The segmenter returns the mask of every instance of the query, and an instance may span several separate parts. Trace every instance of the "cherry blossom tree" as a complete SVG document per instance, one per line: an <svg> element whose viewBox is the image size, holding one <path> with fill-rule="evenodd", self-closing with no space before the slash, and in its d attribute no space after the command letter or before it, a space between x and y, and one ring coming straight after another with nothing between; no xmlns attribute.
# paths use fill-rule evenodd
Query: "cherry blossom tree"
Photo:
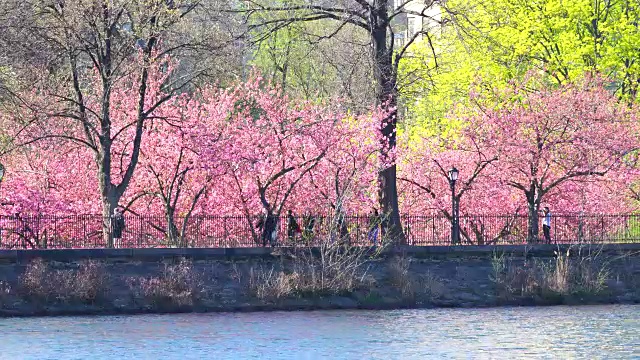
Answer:
<svg viewBox="0 0 640 360"><path fill-rule="evenodd" d="M215 164L204 164L191 139L188 129L196 125L211 119L203 113L201 103L192 97L183 96L164 106L167 113L162 119L149 122L147 138L141 149L140 167L138 176L134 179L126 207L130 212L144 217L149 214L163 214L166 229L162 229L162 225L151 223L155 228L163 232L170 243L175 246L187 246L186 231L193 214L202 208L200 202L210 188L212 179L217 175Z"/></svg>
<svg viewBox="0 0 640 360"><path fill-rule="evenodd" d="M474 143L469 135L476 130L469 126L461 131L458 139L420 139L418 143L402 148L400 157L404 160L401 164L400 171L402 209L405 213L434 215L432 221L439 221L442 216L449 223L453 221L452 208L453 200L458 205L463 223L461 223L461 237L464 242L481 245L494 243L509 235L520 208L513 190L501 184L498 175L498 155L481 143ZM456 192L452 195L448 177L448 170L454 167L459 168L459 178L456 185ZM499 228L490 227L497 220L501 220L502 224ZM498 213L504 216L500 219L494 218ZM443 229L441 225L435 228Z"/></svg>
<svg viewBox="0 0 640 360"><path fill-rule="evenodd" d="M226 174L222 181L225 185L224 197L234 208L245 216L254 239L258 243L260 238L264 241L276 231L278 218L304 177L308 175L327 154L338 129L336 125L342 118L341 114L330 111L328 107L315 106L308 103L294 103L276 89L271 87L256 75L252 80L208 98L209 102L203 106L210 116L218 117L194 128L194 141L201 145L200 151L207 164L221 163ZM261 233L257 232L252 221L261 209L264 218Z"/></svg>
<svg viewBox="0 0 640 360"><path fill-rule="evenodd" d="M158 106L145 122L143 132L146 140L140 144L139 166L120 202L130 214L139 215L139 221L146 221L174 245L186 245L187 228L193 214L243 214L255 240L276 229L264 228L259 235L252 224L252 217L262 211L266 217L277 219L285 207L317 212L328 203L334 206L351 191L350 211L358 211L358 201L373 197L372 187L378 169L377 150L379 143L378 121L373 114L356 119L343 114L338 106L295 101L287 98L258 77L227 89L206 88L196 93L180 95ZM101 210L99 183L92 175L97 171L90 149L67 138L74 138L83 130L66 123L43 121L55 115L58 104L50 104L38 94L33 95L52 108L47 112L26 110L19 117L11 116L15 138L23 144L14 151L4 155L3 160L11 170L3 186L13 190L12 201L26 213L54 214L58 213L95 214ZM127 159L134 147L135 131L131 119L135 119L136 105L130 102L131 88L125 83L123 87L111 90L112 109L111 116L114 136L111 141L112 172L116 180L124 176L129 166ZM37 122L43 126L24 127L17 119L25 119L30 116L45 117ZM160 79L171 72L157 72ZM151 221L149 215L165 221ZM159 88L155 96L162 96ZM130 86L136 86L133 78Z"/></svg>
<svg viewBox="0 0 640 360"><path fill-rule="evenodd" d="M477 103L481 105L463 120L479 131L468 134L475 143L483 143L500 157L499 174L502 183L517 190L526 200L528 219L528 241L535 242L538 238L538 221L541 204L554 196L561 197L574 185L580 181L596 178L611 179L619 171L625 172L635 166L635 154L640 143L638 139L638 121L636 109L620 104L597 77L580 83L554 88L543 87L536 91L527 91L526 87L536 80L534 76L527 82L498 94L495 102L477 98ZM570 210L558 207L557 211Z"/></svg>
<svg viewBox="0 0 640 360"><path fill-rule="evenodd" d="M73 209L75 213L102 212L103 216L102 234L106 245L113 246L110 228L110 214L121 199L126 198L125 191L135 181L133 175L139 161L144 136L155 123L166 122L178 127L183 119L179 110L181 100L171 91L164 91L171 78L175 63L171 59L157 57L156 51L146 54L141 53L129 64L121 65L130 69L115 83L109 86L108 107L104 103L101 74L96 68L88 85L79 85L78 94L83 95L78 109L73 99L64 97L65 89L57 89L59 93L51 93L50 87L36 88L19 96L23 106L16 107L16 111L2 114L2 122L7 125L4 130L13 141L11 147L4 156L12 156L12 152L22 152L39 149L37 153L50 164L57 164L55 174L67 175L65 188L77 183L80 187L65 192L81 198L97 188L99 197L83 207ZM74 154L79 157L75 162L66 158ZM68 177L70 171L76 174L75 178ZM100 204L100 211L96 211L96 204ZM154 61L150 63L150 56L154 56ZM143 76L137 73L142 68ZM49 205L53 213L57 211ZM62 155L54 158L54 154Z"/></svg>
<svg viewBox="0 0 640 360"><path fill-rule="evenodd" d="M399 209L395 158L397 129L399 117L397 110L399 85L403 81L399 77L398 69L402 60L410 53L409 47L423 36L430 45L439 28L450 20L443 16L449 11L442 1L432 1L422 2L423 8L418 10L414 7L420 5L411 1L368 0L345 0L329 2L322 0L308 0L304 2L286 0L277 2L248 0L241 0L238 7L236 3L228 3L224 11L242 16L247 21L247 28L253 40L258 42L281 30L305 23L319 23L326 32L321 34L309 35L320 40L334 37L350 29L355 29L370 38L363 45L369 48L370 58L369 66L372 74L371 91L375 97L375 105L385 109L387 116L380 119L379 128L384 136L379 148L381 161L378 178L378 200L384 217L382 225L389 237L399 242L404 241ZM409 13L423 23L421 27L401 44L396 42L394 21ZM436 49L431 46L433 58L436 58Z"/></svg>
<svg viewBox="0 0 640 360"><path fill-rule="evenodd" d="M326 214L329 210L332 220L329 230L339 232L339 236L347 241L349 237L348 226L348 215L366 214L376 207L377 198L376 179L379 168L380 134L378 130L379 117L384 116L383 111L379 110L355 117L350 116L344 118L336 125L335 138L331 139L327 154L310 172L301 185L299 193L294 197L297 201L295 209L307 213ZM353 220L360 220L356 216Z"/></svg>
<svg viewBox="0 0 640 360"><path fill-rule="evenodd" d="M25 127L14 145L23 146L45 139L62 139L87 148L97 167L95 172L101 196L104 241L109 247L113 246L110 228L113 211L129 187L138 164L146 122L155 117L163 105L191 82L196 73L171 76L172 64L168 62L168 55L193 46L196 41L174 42L170 35L196 7L198 2L156 1L88 1L84 2L42 1L16 2L8 25L13 31L6 31L8 37L16 34L33 46L24 58L51 56L57 60L31 63L27 60L28 77L36 80L38 102L23 94L12 94L23 106L37 115L29 118L18 119ZM162 40L169 40L170 45L161 48ZM189 38L188 34L183 34L181 41ZM124 171L115 170L124 165ZM117 153L126 146L127 151ZM34 22L43 26L33 26Z"/></svg>
<svg viewBox="0 0 640 360"><path fill-rule="evenodd" d="M21 148L4 157L3 161L7 166L6 175L0 188L0 214L3 230L5 225L10 225L11 232L3 232L3 247L19 246L35 248L60 246L60 241L54 235L72 227L72 222L78 221L71 216L67 218L53 215L60 214L68 215L77 214L82 217L86 214L94 214L100 209L99 205L97 183L86 180L91 180L91 161L81 146L69 146L63 142L51 139L39 143L35 146ZM66 245L81 239L71 239L66 235ZM100 220L95 224L100 228Z"/></svg>
<svg viewBox="0 0 640 360"><path fill-rule="evenodd" d="M527 226L527 240L537 241L540 208L542 203L552 208L555 213L572 214L625 212L634 209L631 184L637 179L636 152L638 145L637 110L618 104L598 79L559 88L546 88L533 92L524 89L535 81L534 76L528 82L499 93L495 98L483 97L473 94L478 107L474 109L459 109L451 115L463 120L463 126L453 137L427 138L407 143L399 152L402 209L406 213L430 214L439 213L451 222L451 193L446 170L454 166L461 170L454 199L460 204L462 239L472 243L483 244L491 243L518 231L520 215L526 208ZM503 222L497 228L489 222ZM505 216L497 220L496 215Z"/></svg>
<svg viewBox="0 0 640 360"><path fill-rule="evenodd" d="M380 169L386 167L379 148L385 144L379 122L389 115L379 109L363 115L345 115L338 102L314 104L285 97L280 90L254 75L249 81L226 88L207 87L167 99L149 113L142 128L145 141L140 143L138 169L120 198L127 211L145 221L174 246L188 246L192 238L207 231L199 228L198 214L242 215L243 224L233 223L215 238L248 237L261 244L278 230L278 219L288 208L299 214L331 214L336 219L344 219L347 214L370 212L378 198L376 182ZM475 96L478 107L456 112L464 124L452 137L414 139L395 150L384 150L399 167L401 209L406 214L438 215L445 226L452 221L452 200L460 206L462 239L467 243L488 244L512 239L518 231L526 232L528 241L537 241L540 206L549 205L554 213L577 214L623 212L634 209L634 182L640 174L636 167L638 136L637 109L616 103L597 78L584 83L524 92L524 84L499 93L495 98ZM19 145L0 159L7 170L1 187L2 214L96 214L104 210L95 152L81 141L84 129L66 115L57 119L65 104L50 99L36 88L27 94L35 108L21 107L17 113L0 113L3 130ZM135 149L138 106L132 93L138 86L135 76L111 90L111 170L113 181L122 181L130 169L130 155ZM171 63L161 63L150 72L150 100L164 97L162 85L171 73ZM451 193L446 171L454 166L461 170L455 193ZM40 223L27 229L39 239L49 225ZM518 228L517 220L526 216L528 223ZM99 99L89 96L85 102L89 107ZM497 228L495 215L506 215ZM346 221L336 228L346 235ZM258 230L255 220L262 218L263 226ZM36 248L40 240L30 240Z"/></svg>

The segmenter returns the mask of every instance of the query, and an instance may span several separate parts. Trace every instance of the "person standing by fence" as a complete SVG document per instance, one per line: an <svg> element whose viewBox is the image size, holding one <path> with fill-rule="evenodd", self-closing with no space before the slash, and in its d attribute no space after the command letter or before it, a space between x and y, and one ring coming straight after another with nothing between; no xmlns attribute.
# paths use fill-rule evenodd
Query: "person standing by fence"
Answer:
<svg viewBox="0 0 640 360"><path fill-rule="evenodd" d="M296 237L297 235L301 233L301 229L294 216L292 212L292 210L288 210L287 217L287 231L288 239L289 241L293 241Z"/></svg>
<svg viewBox="0 0 640 360"><path fill-rule="evenodd" d="M260 235L262 242L262 246L266 247L268 242L272 247L276 247L277 229L278 222L276 217L268 211L264 210L263 214L257 223L256 228L260 229L261 233Z"/></svg>
<svg viewBox="0 0 640 360"><path fill-rule="evenodd" d="M377 244L377 240L379 232L380 221L380 217L378 212L377 209L374 209L373 213L370 215L368 223L368 240L372 242L375 247Z"/></svg>
<svg viewBox="0 0 640 360"><path fill-rule="evenodd" d="M116 207L112 216L111 224L112 230L112 236L114 240L114 247L121 247L121 243L120 239L122 238L122 234L125 228L125 221L122 208L118 206Z"/></svg>
<svg viewBox="0 0 640 360"><path fill-rule="evenodd" d="M545 206L543 210L543 230L544 238L546 243L549 244L551 243L550 233L551 223L551 214L549 209L550 208Z"/></svg>

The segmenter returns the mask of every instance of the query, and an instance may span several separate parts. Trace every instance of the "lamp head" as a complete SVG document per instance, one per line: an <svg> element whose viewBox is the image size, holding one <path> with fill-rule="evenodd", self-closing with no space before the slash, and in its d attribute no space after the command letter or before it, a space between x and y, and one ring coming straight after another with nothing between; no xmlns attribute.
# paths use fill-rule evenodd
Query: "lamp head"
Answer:
<svg viewBox="0 0 640 360"><path fill-rule="evenodd" d="M454 167L450 169L448 173L449 180L454 181L454 182L457 181L459 173L459 172L457 168Z"/></svg>

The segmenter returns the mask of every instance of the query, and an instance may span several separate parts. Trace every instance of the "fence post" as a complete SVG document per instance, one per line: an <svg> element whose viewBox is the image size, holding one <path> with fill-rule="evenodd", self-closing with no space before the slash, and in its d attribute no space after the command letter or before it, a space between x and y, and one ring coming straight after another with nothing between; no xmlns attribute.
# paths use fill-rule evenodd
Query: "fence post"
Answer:
<svg viewBox="0 0 640 360"><path fill-rule="evenodd" d="M53 236L54 242L56 239L58 243L60 243L59 236L58 238L57 223L57 216L55 216L54 215L53 220L54 225L53 223L54 232ZM66 244L65 245L65 247L68 247Z"/></svg>
<svg viewBox="0 0 640 360"><path fill-rule="evenodd" d="M436 229L435 220L436 222L435 216L431 216L432 230L432 238L435 243L439 243L438 242L436 238Z"/></svg>

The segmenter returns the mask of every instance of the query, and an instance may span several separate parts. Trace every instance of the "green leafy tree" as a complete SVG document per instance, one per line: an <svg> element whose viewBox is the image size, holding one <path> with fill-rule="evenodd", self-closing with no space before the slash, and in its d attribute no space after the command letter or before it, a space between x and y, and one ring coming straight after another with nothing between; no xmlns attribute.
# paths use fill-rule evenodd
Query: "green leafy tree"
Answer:
<svg viewBox="0 0 640 360"><path fill-rule="evenodd" d="M609 89L616 92L620 98L630 101L637 99L640 82L640 6L633 1L597 0L543 0L539 1L517 0L451 0L447 4L455 19L432 44L424 42L414 44L411 57L406 57L401 69L404 74L417 74L428 69L431 76L417 76L403 88L403 103L417 131L443 134L457 125L442 119L455 103L469 103L468 93L472 86L492 92L531 71L546 74L546 80L561 86L579 80L586 74L600 73L609 79ZM437 63L428 60L432 51L440 53Z"/></svg>
<svg viewBox="0 0 640 360"><path fill-rule="evenodd" d="M293 96L313 101L339 97L344 99L345 103L349 108L357 111L366 109L374 101L370 89L372 78L371 67L367 65L369 58L368 49L358 46L353 46L354 43L367 43L367 34L357 29L344 29L334 35L335 25L332 20L294 23L277 31L270 31L263 29L256 30L255 37L264 39L255 45L250 64L256 67L273 82L279 85L283 91Z"/></svg>

